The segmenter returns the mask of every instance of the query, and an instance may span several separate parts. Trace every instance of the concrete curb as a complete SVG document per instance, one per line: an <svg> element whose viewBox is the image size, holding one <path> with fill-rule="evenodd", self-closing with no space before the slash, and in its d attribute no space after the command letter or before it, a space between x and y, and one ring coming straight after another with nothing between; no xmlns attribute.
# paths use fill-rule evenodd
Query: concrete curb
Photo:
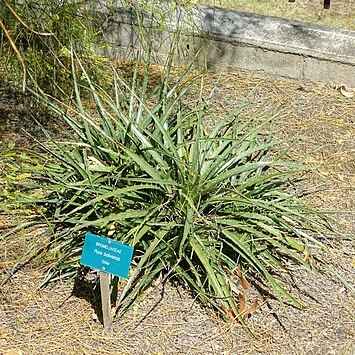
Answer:
<svg viewBox="0 0 355 355"><path fill-rule="evenodd" d="M355 87L355 31L349 31L315 25L307 23L248 13L239 12L207 6L197 6L189 15L181 9L176 10L176 15L170 16L167 30L154 28L154 18L147 16L144 20L144 28L151 28L150 36L154 38L154 50L158 56L164 56L168 50L167 38L172 31L185 26L189 34L189 41L181 46L185 49L182 59L186 60L199 52L200 61L209 66L220 67L226 65L230 67L261 71L292 78L304 79L322 83ZM106 15L103 27L107 37L113 46L111 54L123 53L141 46L137 24L132 14L117 8L114 14ZM179 24L175 19L180 18Z"/></svg>
<svg viewBox="0 0 355 355"><path fill-rule="evenodd" d="M195 15L197 26L201 28L203 32L216 39L217 38L226 42L243 43L271 50L275 50L283 52L315 57L325 60L332 60L346 63L355 64L355 32L337 29L329 27L314 25L310 23L301 22L243 12L239 12L205 6L200 6Z"/></svg>

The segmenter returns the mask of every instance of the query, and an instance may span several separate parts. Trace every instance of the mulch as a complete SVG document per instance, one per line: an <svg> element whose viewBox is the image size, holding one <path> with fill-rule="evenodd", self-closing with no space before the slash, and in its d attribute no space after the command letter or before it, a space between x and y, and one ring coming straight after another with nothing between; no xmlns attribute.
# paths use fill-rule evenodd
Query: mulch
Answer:
<svg viewBox="0 0 355 355"><path fill-rule="evenodd" d="M234 354L353 354L355 350L355 306L354 289L355 263L354 238L342 238L341 233L353 237L355 229L355 98L343 96L337 88L296 80L277 78L260 73L226 70L222 72L209 72L204 79L203 91L206 96L213 87L213 110L219 118L246 102L244 116L277 113L272 125L275 138L295 142L288 154L288 158L316 168L308 173L301 187L314 192L305 197L309 203L323 210L346 210L350 213L335 214L338 233L330 240L336 249L319 251L331 268L315 274L294 266L289 279L289 288L305 305L305 310L297 310L288 305L258 294L254 288L248 289L247 300L250 304L257 295L260 307L247 321L255 336L250 335L238 324L232 324L219 319L209 310L204 308L186 291L168 284L154 288L145 295L139 304L114 323L114 334L111 338L104 335L100 321L100 304L95 272L90 279L78 279L70 283L57 283L41 290L36 288L43 274L41 265L30 264L16 273L0 290L0 352L7 354ZM1 86L0 91L0 132L3 142L14 141L21 145L29 145L30 140L23 135L22 127L34 135L42 133L32 128L30 99ZM35 231L17 233L6 240L0 238L1 251L0 256L1 278L4 279L9 268L35 235ZM1 219L3 226L19 223L21 216L11 216L2 214ZM54 133L60 133L60 129L53 124ZM47 125L50 120L42 117L43 124Z"/></svg>

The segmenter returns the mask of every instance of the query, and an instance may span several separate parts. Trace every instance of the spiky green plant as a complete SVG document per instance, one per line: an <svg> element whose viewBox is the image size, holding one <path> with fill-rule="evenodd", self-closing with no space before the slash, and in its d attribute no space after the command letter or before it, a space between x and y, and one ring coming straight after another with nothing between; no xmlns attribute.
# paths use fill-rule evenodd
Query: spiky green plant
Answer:
<svg viewBox="0 0 355 355"><path fill-rule="evenodd" d="M134 246L134 257L130 277L120 293L118 302L120 311L124 311L161 275L191 289L204 304L209 305L225 316L238 316L238 303L239 281L236 272L240 267L247 276L281 299L285 299L298 308L302 304L286 290L278 276L291 261L309 268L308 249L322 244L316 239L325 228L322 214L309 208L299 201L293 185L293 174L301 168L282 161L284 153L272 139L272 133L267 133L268 117L241 119L238 110L221 119L215 119L207 104L199 100L185 105L182 99L189 88L187 77L188 69L175 81L170 78L170 65L166 67L160 85L149 86L149 63L143 73L135 69L130 84L114 74L113 93L106 92L95 86L82 68L80 73L86 77L95 107L86 108L81 99L81 88L75 83L75 103L67 106L41 92L36 95L62 119L67 127L68 139L41 145L44 150L41 160L42 169L32 170L32 181L27 187L29 201L46 207L46 222L51 227L44 233L40 251L50 260L46 282L61 277L72 277L77 273L85 232L90 231ZM43 197L31 198L31 191L43 190Z"/></svg>

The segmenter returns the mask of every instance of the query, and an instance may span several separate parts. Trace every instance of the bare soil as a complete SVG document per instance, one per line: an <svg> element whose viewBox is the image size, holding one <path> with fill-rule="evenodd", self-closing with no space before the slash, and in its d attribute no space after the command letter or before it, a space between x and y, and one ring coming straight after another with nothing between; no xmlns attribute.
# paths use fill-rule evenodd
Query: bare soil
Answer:
<svg viewBox="0 0 355 355"><path fill-rule="evenodd" d="M210 73L204 78L204 94L215 87L214 104L215 113L222 116L246 101L245 115L278 113L273 124L275 138L297 141L290 151L289 158L317 168L308 174L302 186L315 192L307 197L308 202L327 210L347 210L353 213L336 214L338 233L330 238L335 249L320 251L330 266L331 270L313 273L295 267L289 278L289 288L305 305L305 309L301 311L258 294L260 307L247 321L254 333L254 337L245 332L240 325L227 323L219 319L209 310L204 308L187 292L168 284L153 289L145 295L141 303L114 324L114 334L111 338L102 333L99 293L94 272L91 279L78 279L71 283L58 283L42 290L36 288L43 274L41 265L30 264L19 272L0 289L0 353L7 354L255 354L337 354L352 355L355 351L355 300L354 296L355 256L354 246L355 222L355 98L345 97L335 88L302 81L277 78L260 74L227 71L222 73ZM31 99L0 85L0 133L3 141L13 141L28 147L30 140L23 134L22 127L40 137L41 133L35 129L31 120ZM6 240L0 237L0 251L1 279L5 279L8 271L29 242L34 238L36 231L15 234ZM20 222L21 215L3 215L1 217L2 229ZM60 129L46 117L42 117L42 124L60 134ZM247 295L249 303L256 296L256 290L250 289ZM349 238L341 238L341 233L347 234Z"/></svg>

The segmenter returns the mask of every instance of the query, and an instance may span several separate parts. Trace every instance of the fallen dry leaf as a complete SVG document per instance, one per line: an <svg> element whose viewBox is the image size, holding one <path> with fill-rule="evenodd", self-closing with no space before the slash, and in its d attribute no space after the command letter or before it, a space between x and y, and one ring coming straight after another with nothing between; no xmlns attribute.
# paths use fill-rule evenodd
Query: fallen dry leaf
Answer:
<svg viewBox="0 0 355 355"><path fill-rule="evenodd" d="M237 276L239 277L240 283L243 289L246 290L250 288L250 284L245 278L241 270L240 266L238 266L237 269Z"/></svg>
<svg viewBox="0 0 355 355"><path fill-rule="evenodd" d="M344 97L351 98L355 97L355 89L346 87L345 85L341 85L340 87L339 85L339 90L340 92Z"/></svg>
<svg viewBox="0 0 355 355"><path fill-rule="evenodd" d="M258 298L256 297L253 302L252 304L249 308L246 313L246 316L250 316L257 310L258 306Z"/></svg>
<svg viewBox="0 0 355 355"><path fill-rule="evenodd" d="M228 313L228 318L233 322L235 322L236 318L236 316L231 308Z"/></svg>
<svg viewBox="0 0 355 355"><path fill-rule="evenodd" d="M221 307L223 311L226 315L228 319L229 319L233 322L237 321L236 320L236 316L233 310L231 309L227 310L227 308L222 305Z"/></svg>
<svg viewBox="0 0 355 355"><path fill-rule="evenodd" d="M308 263L312 262L311 261L311 257L309 252L307 248L305 248L303 252L304 260Z"/></svg>
<svg viewBox="0 0 355 355"><path fill-rule="evenodd" d="M246 309L246 297L244 293L240 293L239 296L239 314L244 318L245 313Z"/></svg>

